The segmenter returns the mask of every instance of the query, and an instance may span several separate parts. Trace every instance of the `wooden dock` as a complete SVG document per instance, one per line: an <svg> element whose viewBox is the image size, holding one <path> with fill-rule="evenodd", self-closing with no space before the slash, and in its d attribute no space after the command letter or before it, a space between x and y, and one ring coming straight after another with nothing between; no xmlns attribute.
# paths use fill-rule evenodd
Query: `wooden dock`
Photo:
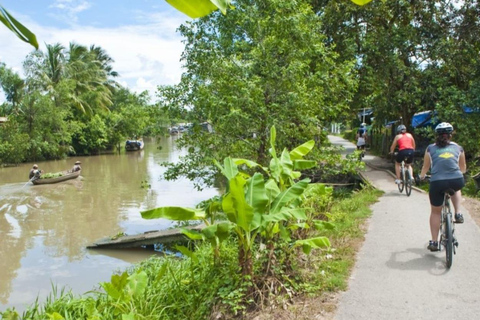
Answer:
<svg viewBox="0 0 480 320"><path fill-rule="evenodd" d="M145 246L152 246L156 244L162 244L180 241L188 241L189 239L182 233L180 229L176 228L176 229L149 231L141 234L131 235L125 235L113 238L104 238L86 247L89 249L98 249L103 248L114 249L129 248ZM205 227L202 223L201 225L185 228L192 230L199 231Z"/></svg>

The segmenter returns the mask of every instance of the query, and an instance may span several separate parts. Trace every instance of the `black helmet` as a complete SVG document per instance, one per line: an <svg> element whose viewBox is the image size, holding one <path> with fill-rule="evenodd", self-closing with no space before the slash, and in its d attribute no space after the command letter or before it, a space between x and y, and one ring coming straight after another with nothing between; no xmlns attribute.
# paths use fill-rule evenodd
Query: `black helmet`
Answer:
<svg viewBox="0 0 480 320"><path fill-rule="evenodd" d="M403 125L399 125L397 128L397 133L399 133L403 131L406 131L406 126L402 124Z"/></svg>
<svg viewBox="0 0 480 320"><path fill-rule="evenodd" d="M451 134L453 131L454 130L452 125L451 124L446 122L442 122L436 126L435 131L438 134L443 134L448 133L446 134Z"/></svg>

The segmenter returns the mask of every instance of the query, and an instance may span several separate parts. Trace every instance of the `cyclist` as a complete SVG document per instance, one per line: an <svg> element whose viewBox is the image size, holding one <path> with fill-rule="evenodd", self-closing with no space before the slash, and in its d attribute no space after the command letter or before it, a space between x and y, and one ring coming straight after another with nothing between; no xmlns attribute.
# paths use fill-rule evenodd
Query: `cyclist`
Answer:
<svg viewBox="0 0 480 320"><path fill-rule="evenodd" d="M366 123L362 123L360 127L357 131L356 137L357 145L357 150L362 150L362 158L365 147L366 143L367 135Z"/></svg>
<svg viewBox="0 0 480 320"><path fill-rule="evenodd" d="M402 124L398 126L396 130L397 134L394 139L390 148L390 152L392 155L396 147L398 144L398 152L395 161L395 167L396 177L395 184L401 184L400 173L400 165L403 160L405 160L406 165L410 173L410 178L413 178L413 167L409 164L413 163L414 153L416 146L414 138L411 134L407 132L406 126Z"/></svg>
<svg viewBox="0 0 480 320"><path fill-rule="evenodd" d="M438 244L437 240L441 221L441 209L444 198L444 192L450 189L455 190L455 194L451 197L455 212L455 223L464 223L464 216L459 212L461 197L461 189L465 185L463 173L466 171L466 163L464 151L462 147L451 140L454 129L450 123L443 122L435 127L436 139L435 143L428 146L425 153L423 166L421 171L420 178L424 179L427 172L431 169L429 196L431 206L430 225L432 240L429 241L428 249L432 251L438 251Z"/></svg>

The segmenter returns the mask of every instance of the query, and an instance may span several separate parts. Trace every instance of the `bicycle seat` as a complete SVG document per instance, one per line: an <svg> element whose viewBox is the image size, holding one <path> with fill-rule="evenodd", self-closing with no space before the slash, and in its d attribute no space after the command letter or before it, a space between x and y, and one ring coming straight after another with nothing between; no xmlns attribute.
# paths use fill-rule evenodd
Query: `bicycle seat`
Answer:
<svg viewBox="0 0 480 320"><path fill-rule="evenodd" d="M454 195L456 191L452 189L448 189L444 192L447 193L449 194L447 195L453 196Z"/></svg>

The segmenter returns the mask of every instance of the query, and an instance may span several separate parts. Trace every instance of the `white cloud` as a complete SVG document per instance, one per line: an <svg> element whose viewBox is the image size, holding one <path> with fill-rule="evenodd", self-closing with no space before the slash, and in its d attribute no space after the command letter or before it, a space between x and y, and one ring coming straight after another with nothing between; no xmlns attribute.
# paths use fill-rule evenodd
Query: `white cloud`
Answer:
<svg viewBox="0 0 480 320"><path fill-rule="evenodd" d="M78 21L77 14L90 8L92 6L89 2L82 0L56 0L53 4L48 7L60 10L64 14L58 15L51 15L62 21L69 23L74 23Z"/></svg>
<svg viewBox="0 0 480 320"><path fill-rule="evenodd" d="M178 83L182 72L180 58L184 47L179 34L174 31L185 21L178 17L171 17L160 14L155 14L144 18L150 23L146 25L133 25L116 28L101 28L86 26L79 26L62 29L41 26L23 16L16 17L36 34L41 50L45 50L45 43L52 44L59 42L66 47L72 42L87 46L94 44L104 49L110 57L115 60L113 67L121 76L115 80L121 83L125 83L132 91L141 92L148 89L152 97L157 85L166 85ZM0 60L23 76L22 64L28 53L32 51L33 47L21 41L7 29L0 25L0 42L2 46L0 53Z"/></svg>

